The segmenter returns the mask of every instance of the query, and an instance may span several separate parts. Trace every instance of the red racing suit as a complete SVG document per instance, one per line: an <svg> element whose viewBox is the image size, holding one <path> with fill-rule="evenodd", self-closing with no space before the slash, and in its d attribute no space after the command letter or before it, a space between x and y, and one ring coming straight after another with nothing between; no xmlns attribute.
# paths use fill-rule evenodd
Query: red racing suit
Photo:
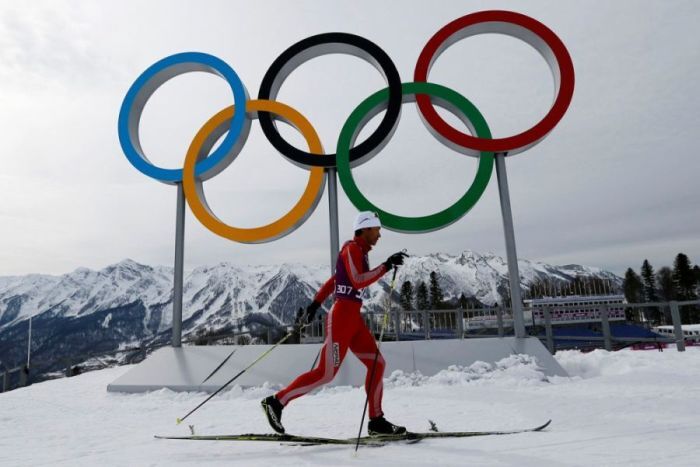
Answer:
<svg viewBox="0 0 700 467"><path fill-rule="evenodd" d="M380 279L388 271L384 264L370 270L367 255L371 247L361 237L355 237L343 245L336 264L336 273L323 285L314 298L320 304L334 291L336 299L326 320L326 338L321 349L319 362L314 369L297 377L291 384L277 393L276 398L285 406L292 400L305 394L322 385L331 381L339 369L349 348L367 368L365 387L368 397L370 418L383 415L381 407L385 362L380 353L376 358L376 366L372 378L372 370L378 350L374 337L367 328L361 316L362 297L363 289Z"/></svg>

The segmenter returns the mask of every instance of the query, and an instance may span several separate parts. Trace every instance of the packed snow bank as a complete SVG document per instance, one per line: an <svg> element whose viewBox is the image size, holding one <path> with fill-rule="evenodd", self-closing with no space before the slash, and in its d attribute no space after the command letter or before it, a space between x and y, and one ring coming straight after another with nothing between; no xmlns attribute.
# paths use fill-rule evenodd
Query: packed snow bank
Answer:
<svg viewBox="0 0 700 467"><path fill-rule="evenodd" d="M190 423L199 434L271 432L259 409L259 400L277 388L269 385L246 389L235 387L211 400L179 426L174 422L202 401L208 394L162 390L141 394L107 393L105 385L129 369L124 366L46 382L0 395L0 466L20 466L227 465L263 466L390 465L412 466L491 465L546 466L576 465L697 466L697 440L700 435L700 389L700 352L693 348L684 353L672 351L561 353L556 357L574 377L545 379L531 357L513 356L491 365L478 363L467 367L450 367L432 377L395 372L385 379L384 409L388 419L418 432L429 429L428 419L434 420L442 431L511 429L535 426L551 418L554 423L544 432L515 435L424 441L415 445L392 445L381 448L364 448L356 459L349 448L341 446L293 447L273 443L227 442L187 442L155 440L153 434L188 435ZM362 389L336 386L295 400L285 409L283 420L289 433L347 438L356 435L365 397Z"/></svg>
<svg viewBox="0 0 700 467"><path fill-rule="evenodd" d="M467 366L452 365L431 377L425 377L420 372L408 373L398 370L393 372L385 381L385 387L394 387L428 385L453 385L476 384L499 384L508 386L529 385L535 385L548 382L547 377L538 365L536 358L525 354L509 356L492 364L480 361Z"/></svg>
<svg viewBox="0 0 700 467"><path fill-rule="evenodd" d="M643 351L625 350L614 352L610 352L598 349L588 353L582 353L578 351L561 351L556 353L555 358L571 377L591 378L599 376L620 375L643 371L654 371L660 375L667 374L680 374L691 371L700 374L700 362L697 348L690 348L685 352L678 352L672 348L664 351Z"/></svg>

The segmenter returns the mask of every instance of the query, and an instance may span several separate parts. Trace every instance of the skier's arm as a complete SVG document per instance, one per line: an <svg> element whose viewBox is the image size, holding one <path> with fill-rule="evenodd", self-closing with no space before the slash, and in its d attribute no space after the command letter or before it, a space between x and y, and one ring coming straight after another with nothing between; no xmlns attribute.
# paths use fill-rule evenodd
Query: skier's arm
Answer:
<svg viewBox="0 0 700 467"><path fill-rule="evenodd" d="M299 308L296 319L296 323L301 326L310 323L314 318L317 311L325 300L335 289L335 275L332 275L323 285L316 294L312 302L308 305L306 309Z"/></svg>
<svg viewBox="0 0 700 467"><path fill-rule="evenodd" d="M335 274L329 278L319 290L315 296L313 300L321 305L335 289Z"/></svg>
<svg viewBox="0 0 700 467"><path fill-rule="evenodd" d="M387 271L387 267L383 264L369 271L361 273L362 267L362 261L363 255L361 250L357 245L350 243L341 251L341 256L350 281L352 285L355 289L361 289L367 287L381 278Z"/></svg>

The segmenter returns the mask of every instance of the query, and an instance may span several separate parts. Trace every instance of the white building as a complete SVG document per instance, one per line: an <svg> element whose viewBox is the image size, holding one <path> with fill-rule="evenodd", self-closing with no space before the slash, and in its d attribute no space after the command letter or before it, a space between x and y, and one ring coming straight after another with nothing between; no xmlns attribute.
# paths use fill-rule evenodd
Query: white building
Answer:
<svg viewBox="0 0 700 467"><path fill-rule="evenodd" d="M625 314L624 307L625 299L623 295L611 295L548 297L524 300L526 307L530 309L530 321L529 325L534 317L535 323L544 323L544 308L549 307L552 324L574 324L586 322L601 322L601 312L603 305L608 307L608 321L625 321Z"/></svg>

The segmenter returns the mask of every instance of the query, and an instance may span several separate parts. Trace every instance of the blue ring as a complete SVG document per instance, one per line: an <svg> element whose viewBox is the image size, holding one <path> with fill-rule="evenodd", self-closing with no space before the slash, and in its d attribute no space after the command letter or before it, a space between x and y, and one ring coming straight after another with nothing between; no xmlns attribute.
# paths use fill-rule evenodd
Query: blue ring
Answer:
<svg viewBox="0 0 700 467"><path fill-rule="evenodd" d="M167 169L154 166L134 144L133 137L138 141L138 129L142 112L148 100L158 87L175 76L192 71L203 71L218 75L227 81L233 93L235 111L226 136L219 147L210 155L196 164L195 175L204 179L216 174L216 166L229 155L244 129L245 119L245 104L247 100L247 92L239 77L231 67L219 58L208 54L196 52L186 52L169 56L153 64L140 75L129 89L121 106L118 123L119 140L124 153L133 166L145 175L165 183L174 184L182 181L183 169Z"/></svg>

